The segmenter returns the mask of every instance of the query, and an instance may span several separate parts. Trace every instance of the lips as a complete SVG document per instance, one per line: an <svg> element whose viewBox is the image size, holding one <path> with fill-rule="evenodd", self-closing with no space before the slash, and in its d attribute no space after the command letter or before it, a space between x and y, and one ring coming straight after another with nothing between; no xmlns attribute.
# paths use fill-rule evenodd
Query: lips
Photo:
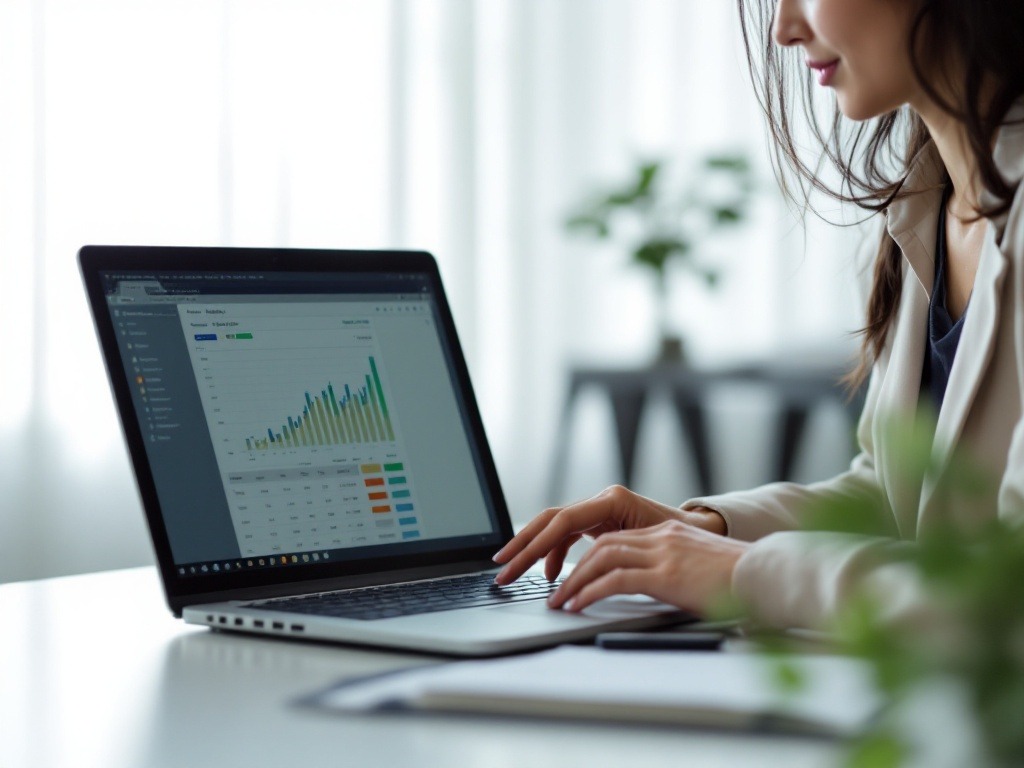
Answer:
<svg viewBox="0 0 1024 768"><path fill-rule="evenodd" d="M836 71L839 64L839 59L828 61L817 61L807 60L807 66L816 72L818 81L820 85L825 86L829 85Z"/></svg>

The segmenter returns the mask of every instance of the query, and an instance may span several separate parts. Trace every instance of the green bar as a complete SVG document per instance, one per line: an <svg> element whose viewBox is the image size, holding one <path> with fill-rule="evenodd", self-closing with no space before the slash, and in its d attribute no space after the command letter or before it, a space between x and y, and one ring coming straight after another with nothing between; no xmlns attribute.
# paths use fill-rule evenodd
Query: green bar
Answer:
<svg viewBox="0 0 1024 768"><path fill-rule="evenodd" d="M306 392L306 399L309 416L315 431L316 443L320 445L324 445L324 437L322 433L316 408L309 394ZM313 436L311 433L311 439Z"/></svg>
<svg viewBox="0 0 1024 768"><path fill-rule="evenodd" d="M371 442L375 442L379 439L377 435L377 430L374 426L374 415L369 405L370 397L365 395L359 395L359 412L367 426L367 433Z"/></svg>
<svg viewBox="0 0 1024 768"><path fill-rule="evenodd" d="M247 438L246 441L247 450L252 450L252 447L251 440Z"/></svg>
<svg viewBox="0 0 1024 768"><path fill-rule="evenodd" d="M369 375L366 375L365 379L377 431L380 440L384 439L386 433L382 422L380 410L378 407L378 401L377 396Z"/></svg>
<svg viewBox="0 0 1024 768"><path fill-rule="evenodd" d="M405 498L411 498L411 491L407 490L396 490L391 493L391 497L394 499Z"/></svg>
<svg viewBox="0 0 1024 768"><path fill-rule="evenodd" d="M350 416L353 423L358 442L366 442L365 436L361 424L358 411L359 406L358 399L354 399L350 397L348 401L347 406L350 412Z"/></svg>
<svg viewBox="0 0 1024 768"><path fill-rule="evenodd" d="M389 464L384 464L384 472L399 471L404 471L404 463L391 463Z"/></svg>
<svg viewBox="0 0 1024 768"><path fill-rule="evenodd" d="M325 409L320 398L319 397L315 399L315 405L319 422L320 422L323 434L323 445L331 444L332 438L329 428Z"/></svg>
<svg viewBox="0 0 1024 768"><path fill-rule="evenodd" d="M357 425L354 412L353 403L351 399L349 399L343 408L343 414L352 437L352 441L357 443L362 441Z"/></svg>
<svg viewBox="0 0 1024 768"><path fill-rule="evenodd" d="M377 393L387 430L388 440L394 440L395 438L386 402L374 359L371 355L369 361Z"/></svg>
<svg viewBox="0 0 1024 768"><path fill-rule="evenodd" d="M237 333L232 336L228 338L232 338L242 340L249 340L253 339L253 333Z"/></svg>
<svg viewBox="0 0 1024 768"><path fill-rule="evenodd" d="M341 441L338 432L336 423L332 413L328 399L328 394L326 390L322 391L324 416L325 422L329 427L331 435L333 438L333 444L340 444Z"/></svg>
<svg viewBox="0 0 1024 768"><path fill-rule="evenodd" d="M342 443L347 443L351 441L346 433L345 427L333 388L333 384L329 382L327 390L334 422L337 427L340 437Z"/></svg>
<svg viewBox="0 0 1024 768"><path fill-rule="evenodd" d="M388 478L388 485L395 485L406 484L407 480L405 476L392 476Z"/></svg>

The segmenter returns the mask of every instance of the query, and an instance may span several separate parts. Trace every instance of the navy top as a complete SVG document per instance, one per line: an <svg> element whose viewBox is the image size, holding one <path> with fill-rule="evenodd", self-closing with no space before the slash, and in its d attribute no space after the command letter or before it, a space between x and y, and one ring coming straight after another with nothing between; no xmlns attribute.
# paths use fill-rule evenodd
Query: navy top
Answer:
<svg viewBox="0 0 1024 768"><path fill-rule="evenodd" d="M947 204L952 187L948 184L943 194L937 228L935 277L930 301L927 327L928 337L925 349L921 391L928 394L936 411L941 408L967 311L954 323L947 309L946 264L947 260L945 227Z"/></svg>

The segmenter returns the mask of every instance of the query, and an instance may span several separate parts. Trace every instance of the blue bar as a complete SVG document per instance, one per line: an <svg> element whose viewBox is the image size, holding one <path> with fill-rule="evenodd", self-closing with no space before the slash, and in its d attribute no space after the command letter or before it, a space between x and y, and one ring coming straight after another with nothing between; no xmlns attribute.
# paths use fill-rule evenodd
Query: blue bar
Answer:
<svg viewBox="0 0 1024 768"><path fill-rule="evenodd" d="M408 512L413 511L414 507L413 503L407 503L403 504L397 504L394 509L398 512Z"/></svg>
<svg viewBox="0 0 1024 768"><path fill-rule="evenodd" d="M193 337L197 341L210 341L217 340L217 334L197 334Z"/></svg>
<svg viewBox="0 0 1024 768"><path fill-rule="evenodd" d="M420 534L419 531L402 531L402 538L405 539L419 538Z"/></svg>
<svg viewBox="0 0 1024 768"><path fill-rule="evenodd" d="M267 429L267 430L269 438L271 442L276 442L275 439L274 435L270 428Z"/></svg>
<svg viewBox="0 0 1024 768"><path fill-rule="evenodd" d="M407 490L397 490L392 492L392 498L409 498L411 495L411 491Z"/></svg>
<svg viewBox="0 0 1024 768"><path fill-rule="evenodd" d="M417 517L407 517L405 518L398 519L399 525L414 525L417 521Z"/></svg>

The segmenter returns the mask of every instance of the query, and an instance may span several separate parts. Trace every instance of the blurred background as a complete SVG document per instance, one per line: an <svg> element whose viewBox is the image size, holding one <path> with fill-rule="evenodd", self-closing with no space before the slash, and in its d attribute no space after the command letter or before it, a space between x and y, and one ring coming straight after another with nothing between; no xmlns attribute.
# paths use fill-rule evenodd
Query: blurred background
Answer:
<svg viewBox="0 0 1024 768"><path fill-rule="evenodd" d="M714 286L694 277L679 258L665 265L666 323L684 338L688 365L696 369L795 359L841 360L853 350L860 311L853 257L859 233L808 217L806 228L780 197L768 163L763 123L750 85L733 3L683 0L3 0L0 13L0 327L4 328L0 388L0 582L149 563L153 557L74 259L81 244L104 243L428 249L440 263L506 494L517 523L551 503L594 493L621 478L610 400L600 388L583 388L569 413L563 411L570 375L586 366L641 373L659 352L657 297L652 272L632 263L626 234L600 241L568 231L565 220L595 194L629 182L644 160L663 159L682 188L709 155L745 157L754 182L740 223L697 240L694 251L720 274ZM777 445L772 389L728 381L708 393L706 414L716 489L749 487L773 478ZM677 504L700 490L691 452L667 399L654 390L639 419L633 486L642 493ZM796 480L817 480L842 469L850 456L849 423L838 400L812 412L791 473Z"/></svg>

